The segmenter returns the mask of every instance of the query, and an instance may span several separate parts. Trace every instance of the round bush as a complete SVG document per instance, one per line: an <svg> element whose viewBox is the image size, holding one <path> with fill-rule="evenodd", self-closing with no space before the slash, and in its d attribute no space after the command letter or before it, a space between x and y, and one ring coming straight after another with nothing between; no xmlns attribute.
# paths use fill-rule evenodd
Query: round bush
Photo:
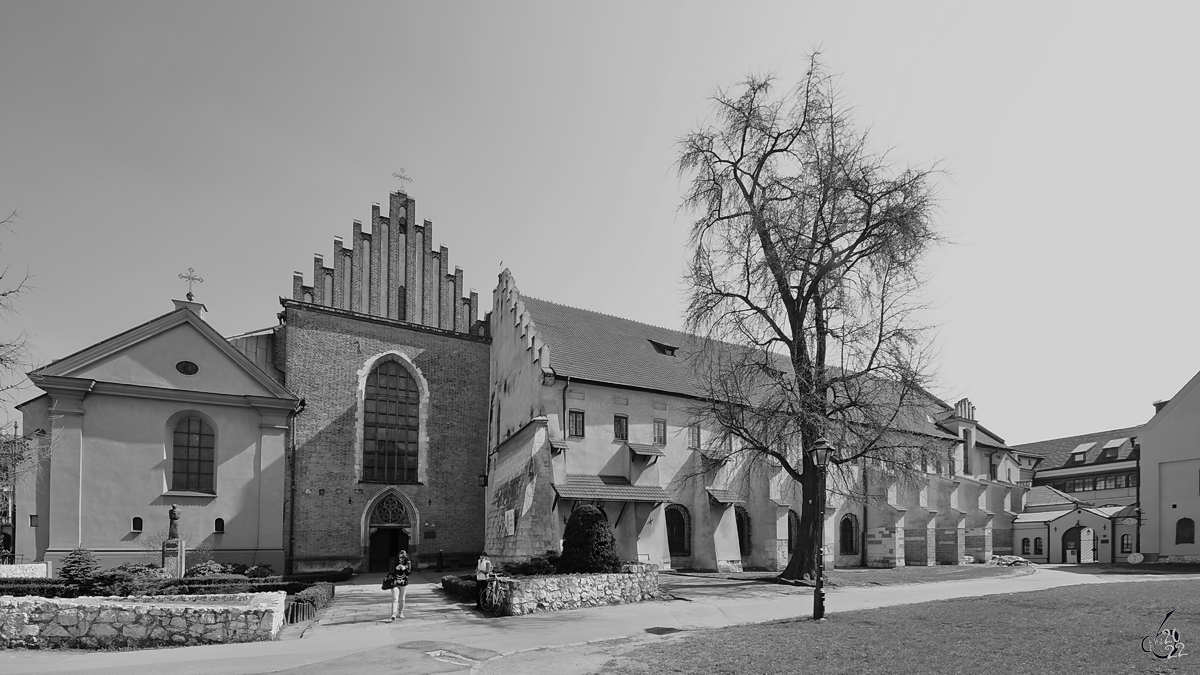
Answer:
<svg viewBox="0 0 1200 675"><path fill-rule="evenodd" d="M573 511L565 527L562 553L557 562L558 573L611 573L620 571L621 563L616 551L614 538L604 513L593 505L584 505Z"/></svg>
<svg viewBox="0 0 1200 675"><path fill-rule="evenodd" d="M100 566L93 552L87 549L79 547L64 555L59 565L58 576L70 584L85 589L90 587L100 572Z"/></svg>

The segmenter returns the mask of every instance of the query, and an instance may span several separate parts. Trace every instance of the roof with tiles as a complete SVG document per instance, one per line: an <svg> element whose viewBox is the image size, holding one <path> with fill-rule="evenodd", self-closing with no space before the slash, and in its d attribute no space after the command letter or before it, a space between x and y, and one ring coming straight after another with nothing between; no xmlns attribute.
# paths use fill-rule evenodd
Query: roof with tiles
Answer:
<svg viewBox="0 0 1200 675"><path fill-rule="evenodd" d="M1046 457L1038 467L1039 471L1068 467L1099 465L1136 458L1131 439L1137 435L1142 426L1138 426L1067 437L1012 446L1015 451L1044 455ZM1077 449L1084 455L1084 461L1080 463L1069 463L1073 454ZM1116 453L1105 456L1105 448L1116 448Z"/></svg>
<svg viewBox="0 0 1200 675"><path fill-rule="evenodd" d="M703 392L696 386L688 357L693 354L697 338L687 333L522 295L522 301L537 327L538 336L550 347L550 365L559 376L686 396L700 396ZM930 394L924 419L911 421L907 426L914 431L947 439L955 437L943 424L955 415L954 408ZM1003 440L977 424L976 443L986 446L1008 449Z"/></svg>
<svg viewBox="0 0 1200 675"><path fill-rule="evenodd" d="M1058 490L1052 487L1043 485L1032 488L1026 495L1026 507L1041 507L1058 505L1071 506L1083 502L1079 499Z"/></svg>
<svg viewBox="0 0 1200 675"><path fill-rule="evenodd" d="M588 499L608 501L649 502L665 502L670 501L669 495L661 486L631 485L628 479L622 476L573 474L567 474L565 483L553 485L560 498L573 499Z"/></svg>

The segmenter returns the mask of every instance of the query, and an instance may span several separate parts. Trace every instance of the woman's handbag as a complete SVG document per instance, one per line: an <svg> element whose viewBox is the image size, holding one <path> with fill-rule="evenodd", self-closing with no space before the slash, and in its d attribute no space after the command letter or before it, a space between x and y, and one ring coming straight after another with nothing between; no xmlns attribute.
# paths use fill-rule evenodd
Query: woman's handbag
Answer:
<svg viewBox="0 0 1200 675"><path fill-rule="evenodd" d="M395 587L397 580L394 574L389 573L384 579L382 585L382 590L389 590Z"/></svg>

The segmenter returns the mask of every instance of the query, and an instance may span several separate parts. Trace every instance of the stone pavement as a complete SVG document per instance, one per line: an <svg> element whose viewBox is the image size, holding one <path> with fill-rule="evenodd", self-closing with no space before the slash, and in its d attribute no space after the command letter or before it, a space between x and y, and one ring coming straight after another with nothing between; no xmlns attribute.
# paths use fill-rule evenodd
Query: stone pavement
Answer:
<svg viewBox="0 0 1200 675"><path fill-rule="evenodd" d="M593 661L580 661L577 671L562 659L570 650L537 654L530 651L623 638L641 640L670 639L669 632L807 616L811 613L811 588L663 574L662 588L680 600L582 609L556 613L500 618L484 617L469 604L449 599L440 589L440 573L422 571L412 576L404 619L388 624L390 594L378 588L383 575L364 575L337 587L337 599L312 626L286 628L279 641L123 652L17 651L0 652L0 673L130 673L145 669L168 670L171 675L276 673L301 674L475 672L480 673L531 672L545 668L547 672L590 672L584 667ZM1068 585L1189 578L1178 576L1099 576L1042 566L1034 574L910 585L843 588L827 593L828 613L944 599L1039 590Z"/></svg>

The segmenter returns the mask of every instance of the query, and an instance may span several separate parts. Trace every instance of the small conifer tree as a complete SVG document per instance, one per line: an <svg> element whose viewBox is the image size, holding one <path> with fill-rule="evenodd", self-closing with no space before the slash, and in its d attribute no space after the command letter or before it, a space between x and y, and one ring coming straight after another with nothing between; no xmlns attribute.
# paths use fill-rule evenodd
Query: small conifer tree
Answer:
<svg viewBox="0 0 1200 675"><path fill-rule="evenodd" d="M573 511L566 525L564 533L563 551L557 562L558 573L608 573L620 571L621 563L616 551L614 539L605 515L600 509L591 505L584 505Z"/></svg>
<svg viewBox="0 0 1200 675"><path fill-rule="evenodd" d="M82 589L90 588L100 572L100 565L94 553L84 547L77 547L64 556L59 566L58 576L69 583Z"/></svg>

